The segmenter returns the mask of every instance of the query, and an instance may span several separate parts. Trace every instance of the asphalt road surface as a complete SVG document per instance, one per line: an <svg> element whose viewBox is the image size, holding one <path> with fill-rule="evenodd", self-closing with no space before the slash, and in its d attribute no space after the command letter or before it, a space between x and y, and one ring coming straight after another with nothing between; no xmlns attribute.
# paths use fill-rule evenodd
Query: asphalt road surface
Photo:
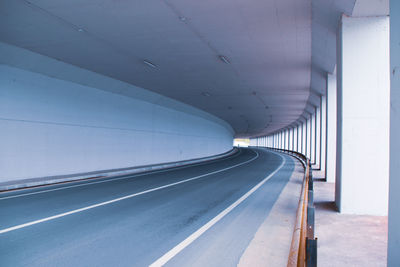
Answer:
<svg viewBox="0 0 400 267"><path fill-rule="evenodd" d="M9 192L0 194L0 266L168 266L235 266L261 224L267 217L272 207L291 176L294 168L293 159L288 156L261 149L249 149L241 148L239 153L226 158L205 163L136 175L128 175L106 180L84 181Z"/></svg>

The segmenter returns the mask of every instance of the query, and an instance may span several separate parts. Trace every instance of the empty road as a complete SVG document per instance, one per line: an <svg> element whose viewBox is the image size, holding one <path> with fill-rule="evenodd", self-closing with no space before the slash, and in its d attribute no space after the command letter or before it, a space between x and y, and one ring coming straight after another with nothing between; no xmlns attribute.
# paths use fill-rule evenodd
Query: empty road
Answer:
<svg viewBox="0 0 400 267"><path fill-rule="evenodd" d="M259 227L266 217L292 174L294 167L293 159L288 156L261 149L249 149L241 148L239 153L226 158L200 164L143 174L128 175L106 180L94 180L0 193L0 266L162 266L235 266Z"/></svg>

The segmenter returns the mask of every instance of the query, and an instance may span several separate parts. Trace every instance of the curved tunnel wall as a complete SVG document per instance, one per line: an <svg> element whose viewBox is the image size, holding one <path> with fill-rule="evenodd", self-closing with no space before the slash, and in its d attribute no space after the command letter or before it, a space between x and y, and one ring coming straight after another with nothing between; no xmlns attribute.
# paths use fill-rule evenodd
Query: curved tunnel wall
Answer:
<svg viewBox="0 0 400 267"><path fill-rule="evenodd" d="M209 114L178 102L130 85L124 84L131 93L136 91L138 98L130 97L33 72L16 66L15 57L23 56L23 53L16 53L9 64L0 63L0 170L0 182L28 178L68 174L176 161L208 156L226 152L232 148L234 134L232 128L226 123ZM59 62L55 62L58 66L58 71L63 71L60 64L68 68L76 68L78 73L82 71L89 75L87 71ZM45 62L49 58L36 54L36 63ZM3 44L3 48L17 49ZM89 73L95 78L101 75ZM111 79L103 76L100 79ZM32 53L25 50L24 53Z"/></svg>

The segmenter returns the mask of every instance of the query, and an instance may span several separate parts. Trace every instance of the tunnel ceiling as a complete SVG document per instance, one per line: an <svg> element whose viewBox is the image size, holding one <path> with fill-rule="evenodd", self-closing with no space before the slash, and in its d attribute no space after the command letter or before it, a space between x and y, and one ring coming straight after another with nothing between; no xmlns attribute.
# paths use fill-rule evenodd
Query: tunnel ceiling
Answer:
<svg viewBox="0 0 400 267"><path fill-rule="evenodd" d="M26 1L18 0L3 0L0 4L0 40L146 89L156 92L204 110L230 123L238 137L262 135L284 127L296 121L310 105L313 94L323 93L318 77L334 69L335 54L331 51L336 45L327 43L334 33L338 18L343 9L353 8L354 1L317 0L312 5L311 0L208 0L197 1L177 0L148 0L136 1L114 0L73 0L65 1L43 0ZM318 25L312 23L312 11L316 14ZM312 39L314 47L319 54L312 54ZM315 33L312 38L312 28Z"/></svg>

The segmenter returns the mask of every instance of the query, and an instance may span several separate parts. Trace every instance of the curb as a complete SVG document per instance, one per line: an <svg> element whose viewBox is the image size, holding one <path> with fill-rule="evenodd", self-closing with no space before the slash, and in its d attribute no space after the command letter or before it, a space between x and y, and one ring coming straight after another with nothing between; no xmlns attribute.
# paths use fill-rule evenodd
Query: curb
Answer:
<svg viewBox="0 0 400 267"><path fill-rule="evenodd" d="M98 171L67 175L33 178L0 183L0 192L36 187L66 183L71 182L75 182L96 179L103 179L112 178L117 176L144 173L146 172L160 170L183 166L187 166L198 163L201 163L218 159L223 158L239 153L239 148L234 148L231 150L224 153L212 156L189 160L157 164L126 168L106 170Z"/></svg>

